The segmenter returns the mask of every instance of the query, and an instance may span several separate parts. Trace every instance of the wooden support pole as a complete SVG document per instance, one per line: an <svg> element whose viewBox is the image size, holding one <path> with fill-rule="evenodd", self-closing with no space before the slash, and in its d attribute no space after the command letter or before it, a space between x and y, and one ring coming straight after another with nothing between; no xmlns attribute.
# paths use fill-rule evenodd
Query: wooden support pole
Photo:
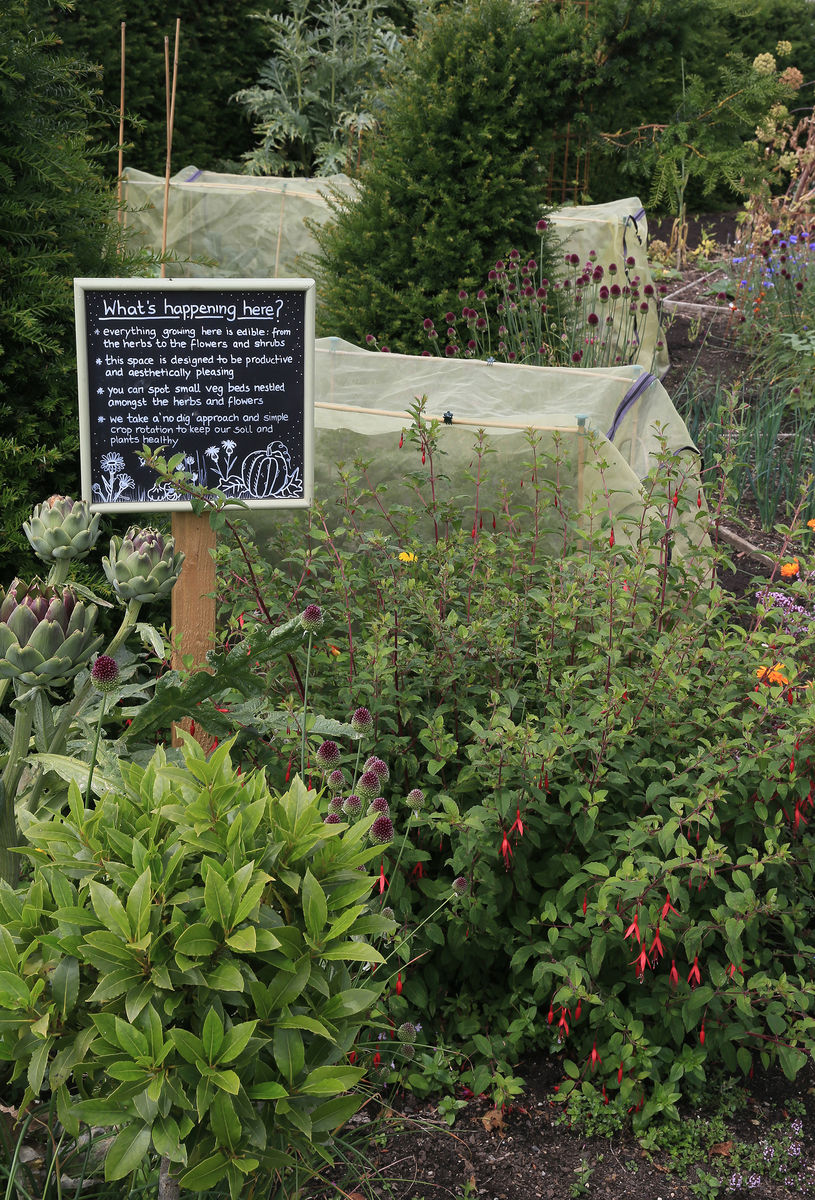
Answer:
<svg viewBox="0 0 815 1200"><path fill-rule="evenodd" d="M122 181L123 169L125 86L125 63L126 25L124 20L121 25L120 105L119 110L118 157L117 194L117 221L121 224L123 220L123 211L122 207L123 197Z"/></svg>
<svg viewBox="0 0 815 1200"><path fill-rule="evenodd" d="M172 529L176 550L183 551L186 557L178 580L171 594L171 618L173 630L173 653L172 664L175 669L182 669L184 657L192 656L194 669L205 667L206 653L213 645L215 634L215 570L214 553L216 545L216 536L207 517L185 512L175 512L172 516ZM199 736L196 730L196 736L206 750L212 742L205 735ZM189 718L182 721L182 727L189 729ZM174 733L173 742L177 745L179 740Z"/></svg>

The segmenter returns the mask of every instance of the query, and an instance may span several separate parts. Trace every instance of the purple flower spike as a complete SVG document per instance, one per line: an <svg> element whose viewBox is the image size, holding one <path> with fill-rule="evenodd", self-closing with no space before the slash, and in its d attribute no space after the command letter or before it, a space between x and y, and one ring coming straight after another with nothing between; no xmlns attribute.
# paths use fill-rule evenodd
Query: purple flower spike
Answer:
<svg viewBox="0 0 815 1200"><path fill-rule="evenodd" d="M373 719L371 713L366 707L360 706L354 712L351 719L351 725L353 730L356 734L363 735L371 732L373 725Z"/></svg>
<svg viewBox="0 0 815 1200"><path fill-rule="evenodd" d="M110 693L118 687L119 671L118 665L112 657L102 654L97 657L91 670L91 681L95 689L103 693Z"/></svg>
<svg viewBox="0 0 815 1200"><path fill-rule="evenodd" d="M380 814L374 821L369 832L369 836L371 841L376 844L387 844L393 840L394 832L393 822L388 815Z"/></svg>

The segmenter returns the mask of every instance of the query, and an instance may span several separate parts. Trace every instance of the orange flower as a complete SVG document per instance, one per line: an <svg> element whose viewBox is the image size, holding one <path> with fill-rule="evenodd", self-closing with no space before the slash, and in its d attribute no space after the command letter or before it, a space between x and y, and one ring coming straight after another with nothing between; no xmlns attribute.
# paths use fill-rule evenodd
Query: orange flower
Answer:
<svg viewBox="0 0 815 1200"><path fill-rule="evenodd" d="M811 529L815 529L815 518L810 518L806 523L807 527Z"/></svg>
<svg viewBox="0 0 815 1200"><path fill-rule="evenodd" d="M792 578L799 574L799 562L797 557L790 562L783 563L780 568L780 573L783 578Z"/></svg>
<svg viewBox="0 0 815 1200"><path fill-rule="evenodd" d="M761 681L768 684L777 684L787 686L790 682L781 672L784 667L784 663L776 663L771 667L767 667L761 666L756 670L756 674Z"/></svg>

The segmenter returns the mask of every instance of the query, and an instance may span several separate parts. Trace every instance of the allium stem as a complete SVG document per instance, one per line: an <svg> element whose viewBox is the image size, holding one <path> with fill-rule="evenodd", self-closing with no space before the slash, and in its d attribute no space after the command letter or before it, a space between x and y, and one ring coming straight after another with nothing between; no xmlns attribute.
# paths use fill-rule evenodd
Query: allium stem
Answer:
<svg viewBox="0 0 815 1200"><path fill-rule="evenodd" d="M306 724L307 714L310 662L312 646L312 640L313 634L309 632L306 668L303 691L303 709L301 723L301 779L305 779Z"/></svg>
<svg viewBox="0 0 815 1200"><path fill-rule="evenodd" d="M96 729L94 741L89 764L89 770L85 796L85 801L86 807L89 807L91 802L91 794L92 780L97 757L103 722L107 704L107 695L102 692L100 711Z"/></svg>
<svg viewBox="0 0 815 1200"><path fill-rule="evenodd" d="M28 753L33 720L33 700L28 700L16 708L12 740L6 764L0 783L0 876L14 888L19 880L19 859L10 849L19 840L15 812L18 788Z"/></svg>

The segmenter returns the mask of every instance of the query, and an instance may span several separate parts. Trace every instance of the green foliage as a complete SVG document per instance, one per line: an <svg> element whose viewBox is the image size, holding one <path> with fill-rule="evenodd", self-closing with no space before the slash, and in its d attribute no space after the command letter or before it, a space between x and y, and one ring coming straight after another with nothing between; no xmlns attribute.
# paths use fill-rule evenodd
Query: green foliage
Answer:
<svg viewBox="0 0 815 1200"><path fill-rule="evenodd" d="M393 67L400 57L399 34L391 21L383 15L380 0L345 0L344 4L329 3L316 8L309 0L293 0L290 12L258 14L273 54L263 65L256 85L238 92L235 98L256 122L255 133L261 135L261 144L245 154L246 168L252 174L328 175L343 171L355 173L362 161L364 136L376 133L377 115L369 110L368 93L386 67Z"/></svg>
<svg viewBox="0 0 815 1200"><path fill-rule="evenodd" d="M0 1053L11 1081L24 1080L23 1110L48 1088L54 1096L58 1120L73 1139L84 1125L117 1129L104 1159L106 1180L126 1178L152 1152L168 1160L182 1187L195 1191L227 1186L235 1199L256 1181L279 1196L294 1168L314 1172L331 1159L331 1134L360 1106L362 1067L349 1065L348 1054L384 982L359 973L384 958L365 938L393 931L393 922L370 913L366 899L372 883L363 868L380 850L366 841L370 820L348 827L326 825L314 795L297 778L283 795L271 793L262 774L238 774L225 743L206 760L200 745L186 738L183 767L169 762L160 747L146 766L121 762L121 778L92 809L84 808L78 788L72 784L68 815L32 822L27 830L33 875L23 890L0 886Z"/></svg>
<svg viewBox="0 0 815 1200"><path fill-rule="evenodd" d="M239 107L229 100L241 81L253 78L263 59L264 43L260 24L251 17L259 7L254 0L220 0L204 5L192 0L180 0L169 8L162 0L141 0L136 6L123 0L80 0L67 11L62 8L53 16L53 27L68 48L81 58L101 64L104 103L119 114L121 65L120 24L126 22L126 86L125 165L163 175L166 162L165 37L169 38L171 70L176 17L180 18L179 65L173 137L173 162L177 168L192 163L207 170L237 161L252 145L251 129ZM281 8L280 0L272 0L271 9Z"/></svg>
<svg viewBox="0 0 815 1200"><path fill-rule="evenodd" d="M26 570L29 550L19 530L34 501L47 493L75 489L78 481L78 431L76 413L76 372L72 276L125 275L147 265L146 255L136 262L119 247L111 194L98 159L88 151L88 138L98 129L94 75L88 67L60 51L55 37L45 32L50 5L43 0L12 0L0 10L0 286L0 460L0 497L7 533L1 557L6 570Z"/></svg>
<svg viewBox="0 0 815 1200"><path fill-rule="evenodd" d="M320 249L316 260L321 306L319 318L323 332L361 342L369 332L396 350L421 350L421 324L425 317L459 307L457 288L478 289L484 269L513 243L521 244L540 213L544 193L543 164L547 161L552 132L571 108L580 75L579 19L546 5L532 9L513 0L474 0L464 5L449 5L427 19L416 42L409 47L405 71L382 94L384 113L375 156L362 172L356 197L333 196L333 220L314 230Z"/></svg>
<svg viewBox="0 0 815 1200"><path fill-rule="evenodd" d="M618 134L648 124L671 125L682 110L682 62L686 73L701 78L710 94L717 85L720 69L731 53L750 62L761 52L774 53L779 40L788 40L793 48L789 60L802 70L805 80L815 79L815 13L807 0L652 0L646 5L635 0L597 0L592 6L587 35L596 47L596 68L588 94L592 128L600 134ZM653 177L650 166L644 163L636 145L627 142L591 146L590 190L593 201L600 202L624 195L645 193ZM716 207L732 202L726 187L706 192L691 178L687 197L691 208L713 203Z"/></svg>
<svg viewBox="0 0 815 1200"><path fill-rule="evenodd" d="M660 1114L675 1119L679 1099L721 1064L733 1074L776 1061L791 1079L813 1051L813 880L811 688L813 640L809 625L792 635L767 597L738 606L712 581L723 556L706 543L670 553L675 525L708 524L695 483L684 488L679 461L665 456L645 485L645 514L632 517L631 546L602 526L602 496L591 526L569 511L562 466L545 466L530 433L529 468L495 513L479 510L478 493L493 470L482 435L473 449L473 494L463 499L451 493L431 428L415 444L429 459L404 469L414 495L410 512L368 486L366 464L344 467L338 494L317 512L275 532L260 590L278 609L316 599L332 617L338 655L318 656L310 684L315 703L367 704L376 716L375 743L404 792L420 783L428 799L387 858L388 902L413 936L410 952L398 950L403 977L387 999L396 1023L409 1007L419 1013L431 1044L441 1030L472 1063L466 1082L477 1093L502 1075L523 1046L534 1042L566 1056L560 1095L607 1093L646 1124ZM442 918L435 912L450 872L468 880L469 890ZM403 1077L409 1086L427 1070L427 1051ZM248 614L257 602L239 589L233 603ZM809 584L797 583L797 602L809 602Z"/></svg>

